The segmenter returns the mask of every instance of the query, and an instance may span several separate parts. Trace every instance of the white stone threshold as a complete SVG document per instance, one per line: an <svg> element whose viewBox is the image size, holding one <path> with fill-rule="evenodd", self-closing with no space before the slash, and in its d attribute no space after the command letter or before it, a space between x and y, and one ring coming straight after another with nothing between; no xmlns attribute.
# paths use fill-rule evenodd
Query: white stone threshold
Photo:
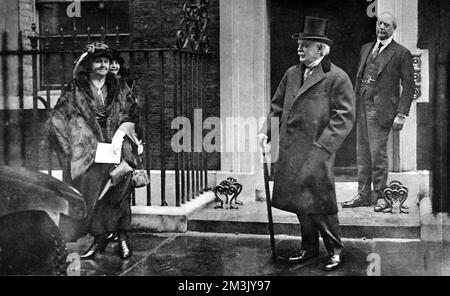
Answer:
<svg viewBox="0 0 450 296"><path fill-rule="evenodd" d="M179 207L146 206L132 206L132 228L139 231L158 232L187 232L187 224L188 218L215 200L215 196L212 191L208 191Z"/></svg>

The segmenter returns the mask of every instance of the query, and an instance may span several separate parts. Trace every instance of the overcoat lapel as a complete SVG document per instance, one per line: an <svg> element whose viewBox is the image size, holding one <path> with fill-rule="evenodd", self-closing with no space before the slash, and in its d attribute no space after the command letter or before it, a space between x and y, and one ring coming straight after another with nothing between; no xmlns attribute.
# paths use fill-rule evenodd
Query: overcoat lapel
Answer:
<svg viewBox="0 0 450 296"><path fill-rule="evenodd" d="M293 84L292 91L294 94L298 93L301 87L302 87L303 81L304 66L305 65L299 64L293 72L292 74L292 78ZM285 110L289 111L290 110L292 106L296 96L292 96L294 97L288 97L285 103L285 105L286 103ZM288 114L288 113L289 112L285 113Z"/></svg>
<svg viewBox="0 0 450 296"><path fill-rule="evenodd" d="M323 71L322 64L319 64L314 70L310 77L302 84L302 85L295 98L296 99L297 99L313 86L318 83L325 78L325 75Z"/></svg>
<svg viewBox="0 0 450 296"><path fill-rule="evenodd" d="M294 86L293 93L298 93L303 84L303 76L305 68L306 67L302 64L299 64L293 74L293 78L295 83Z"/></svg>
<svg viewBox="0 0 450 296"><path fill-rule="evenodd" d="M314 70L312 74L308 78L306 81L304 81L299 90L294 98L292 103L288 110L290 113L290 110L297 100L299 100L303 94L315 85L322 81L326 76L323 70L323 67L321 62ZM300 75L304 76L303 75L303 71L299 71L302 73Z"/></svg>

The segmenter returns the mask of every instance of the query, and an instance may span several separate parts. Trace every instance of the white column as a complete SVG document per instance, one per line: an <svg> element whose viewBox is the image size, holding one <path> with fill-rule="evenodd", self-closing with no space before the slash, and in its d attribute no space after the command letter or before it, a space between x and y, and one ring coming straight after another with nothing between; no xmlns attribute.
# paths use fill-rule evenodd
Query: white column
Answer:
<svg viewBox="0 0 450 296"><path fill-rule="evenodd" d="M428 62L424 60L427 56L426 52L417 50L418 28L418 0L378 0L377 4L378 14L387 11L391 13L397 18L398 26L394 36L394 40L406 47L413 53L422 52L422 61L424 65ZM428 93L423 90L427 88L427 81L422 80L423 85L421 98L413 102L410 113L404 128L400 134L400 167L401 171L413 171L417 169L417 102L427 100ZM421 77L425 77L424 72ZM423 65L422 70L426 69Z"/></svg>
<svg viewBox="0 0 450 296"><path fill-rule="evenodd" d="M236 173L254 173L259 171L259 154L255 151L249 151L251 147L255 147L256 141L256 133L259 126L259 119L266 114L266 104L270 92L269 85L270 64L269 57L269 25L266 1L256 0L220 0L220 74L221 78L220 91L220 101L222 126L221 133L221 145L222 149L221 160L221 170ZM244 131L243 126L236 126L230 130L230 126L225 127L226 123L239 118L250 125L257 123L256 128L245 133L244 142L239 140L238 134ZM246 152L237 152L239 148L244 148Z"/></svg>

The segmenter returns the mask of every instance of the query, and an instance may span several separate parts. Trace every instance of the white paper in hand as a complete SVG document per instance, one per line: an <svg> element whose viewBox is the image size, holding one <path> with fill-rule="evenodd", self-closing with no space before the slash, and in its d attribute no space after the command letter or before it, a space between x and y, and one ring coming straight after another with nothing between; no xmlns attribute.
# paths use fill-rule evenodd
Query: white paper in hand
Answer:
<svg viewBox="0 0 450 296"><path fill-rule="evenodd" d="M121 159L121 153L114 154L113 145L109 143L98 143L96 152L95 161L97 163L119 164Z"/></svg>

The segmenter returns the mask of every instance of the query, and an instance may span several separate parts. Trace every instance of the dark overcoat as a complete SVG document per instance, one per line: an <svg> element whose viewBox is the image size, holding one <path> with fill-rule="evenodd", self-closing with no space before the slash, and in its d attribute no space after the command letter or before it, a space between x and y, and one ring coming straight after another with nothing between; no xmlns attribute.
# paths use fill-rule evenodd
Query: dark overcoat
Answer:
<svg viewBox="0 0 450 296"><path fill-rule="evenodd" d="M353 127L355 119L355 97L351 81L345 72L330 62L327 57L315 69L309 78L303 83L303 66L299 65L291 67L285 74L281 81L271 102L271 110L262 131L266 130L270 140L275 137L270 118L280 118L279 146L275 149L278 155L274 171L273 206L279 209L295 213L316 214L334 214L338 212L336 199L333 168L336 153Z"/></svg>
<svg viewBox="0 0 450 296"><path fill-rule="evenodd" d="M406 48L393 40L378 56L377 61L378 67L377 76L372 78L376 80L374 99L374 103L376 108L376 118L379 124L387 128L392 127L395 118L398 113L408 116L413 99L415 90L413 59L411 52ZM355 93L358 95L364 72L366 62L376 42L371 42L363 46L361 50L359 66L355 86ZM357 97L357 102L359 107L364 107L364 102L361 98Z"/></svg>

